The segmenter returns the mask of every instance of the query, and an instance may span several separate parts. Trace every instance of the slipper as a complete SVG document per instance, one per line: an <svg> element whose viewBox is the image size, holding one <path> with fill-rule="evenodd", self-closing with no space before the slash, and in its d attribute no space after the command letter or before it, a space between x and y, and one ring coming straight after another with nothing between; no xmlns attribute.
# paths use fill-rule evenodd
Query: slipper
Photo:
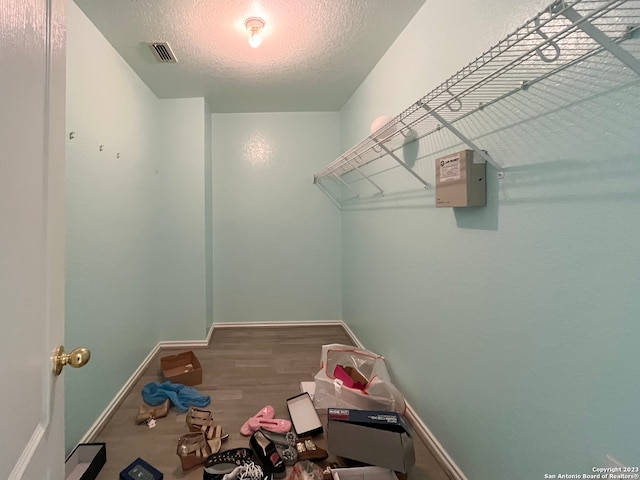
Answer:
<svg viewBox="0 0 640 480"><path fill-rule="evenodd" d="M282 478L286 476L286 466L283 460L278 453L274 444L274 443L268 440L261 431L258 431L252 435L249 443L251 448L261 464L265 474L271 475L276 479Z"/></svg>
<svg viewBox="0 0 640 480"><path fill-rule="evenodd" d="M279 433L283 434L290 431L292 426L291 422L289 420L281 419L269 419L259 418L253 417L248 420L248 424L253 433L257 432L261 428L272 432Z"/></svg>
<svg viewBox="0 0 640 480"><path fill-rule="evenodd" d="M256 429L252 429L249 424L249 420L257 418L272 419L275 417L275 408L269 405L266 405L252 417L251 417L244 423L240 429L240 433L245 436L250 436L255 433Z"/></svg>

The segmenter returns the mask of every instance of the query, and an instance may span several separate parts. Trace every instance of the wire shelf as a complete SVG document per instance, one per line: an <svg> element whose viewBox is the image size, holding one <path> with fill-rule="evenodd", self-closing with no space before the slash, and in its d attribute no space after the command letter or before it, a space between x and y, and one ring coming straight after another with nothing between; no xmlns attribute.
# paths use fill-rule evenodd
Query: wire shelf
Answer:
<svg viewBox="0 0 640 480"><path fill-rule="evenodd" d="M501 172L503 167L456 129L455 123L466 117L592 56L605 52L612 55L640 76L640 60L624 48L626 40L639 37L640 31L640 0L558 0L492 48L481 55L386 124L314 175L314 182L335 202L339 204L320 184L321 179L331 178L345 185L342 177L350 172L360 173L360 167L383 157L391 156L426 186L426 182L402 162L395 154L409 140L417 140L444 128L448 129ZM375 185L382 194L382 189Z"/></svg>

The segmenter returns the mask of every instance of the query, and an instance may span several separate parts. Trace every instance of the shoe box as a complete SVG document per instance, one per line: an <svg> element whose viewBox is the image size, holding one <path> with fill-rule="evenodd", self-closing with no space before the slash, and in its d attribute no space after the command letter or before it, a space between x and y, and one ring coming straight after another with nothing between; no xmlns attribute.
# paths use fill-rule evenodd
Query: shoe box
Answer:
<svg viewBox="0 0 640 480"><path fill-rule="evenodd" d="M141 458L139 457L119 473L119 480L163 480L164 476L163 474Z"/></svg>
<svg viewBox="0 0 640 480"><path fill-rule="evenodd" d="M398 472L407 473L415 463L415 455L411 429L403 417L397 412L360 410L336 408L328 408L328 417L327 430L328 450L334 455L376 466L383 467Z"/></svg>
<svg viewBox="0 0 640 480"><path fill-rule="evenodd" d="M337 468L331 468L331 476L332 480L398 480L398 478L392 470L386 468L373 466L367 467Z"/></svg>
<svg viewBox="0 0 640 480"><path fill-rule="evenodd" d="M292 423L298 437L314 436L323 433L324 429L321 421L315 408L311 396L306 392L287 399L287 406Z"/></svg>
<svg viewBox="0 0 640 480"><path fill-rule="evenodd" d="M106 462L106 443L82 443L77 446L65 460L65 480L92 480L96 479L99 473Z"/></svg>
<svg viewBox="0 0 640 480"><path fill-rule="evenodd" d="M162 373L165 378L173 383L190 386L197 385L202 383L202 370L200 362L192 351L189 351L179 354L161 357L161 367Z"/></svg>

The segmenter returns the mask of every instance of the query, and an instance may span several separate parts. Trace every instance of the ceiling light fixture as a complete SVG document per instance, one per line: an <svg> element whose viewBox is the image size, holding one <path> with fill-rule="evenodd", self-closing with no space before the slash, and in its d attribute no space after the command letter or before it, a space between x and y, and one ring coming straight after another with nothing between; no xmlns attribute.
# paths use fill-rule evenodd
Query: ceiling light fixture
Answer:
<svg viewBox="0 0 640 480"><path fill-rule="evenodd" d="M249 43L251 47L255 48L259 47L262 41L262 37L261 33L265 25L265 23L263 19L259 17L251 17L246 19L245 24L246 29L249 34Z"/></svg>

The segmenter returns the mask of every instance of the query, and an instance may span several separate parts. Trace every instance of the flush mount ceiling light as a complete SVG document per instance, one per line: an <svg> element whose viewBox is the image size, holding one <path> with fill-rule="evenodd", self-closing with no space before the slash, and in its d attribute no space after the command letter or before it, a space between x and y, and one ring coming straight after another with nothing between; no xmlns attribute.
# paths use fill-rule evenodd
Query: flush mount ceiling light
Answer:
<svg viewBox="0 0 640 480"><path fill-rule="evenodd" d="M245 22L245 26L249 35L249 43L251 47L255 48L259 47L262 41L262 37L261 33L265 25L265 23L263 19L259 17L249 17Z"/></svg>

